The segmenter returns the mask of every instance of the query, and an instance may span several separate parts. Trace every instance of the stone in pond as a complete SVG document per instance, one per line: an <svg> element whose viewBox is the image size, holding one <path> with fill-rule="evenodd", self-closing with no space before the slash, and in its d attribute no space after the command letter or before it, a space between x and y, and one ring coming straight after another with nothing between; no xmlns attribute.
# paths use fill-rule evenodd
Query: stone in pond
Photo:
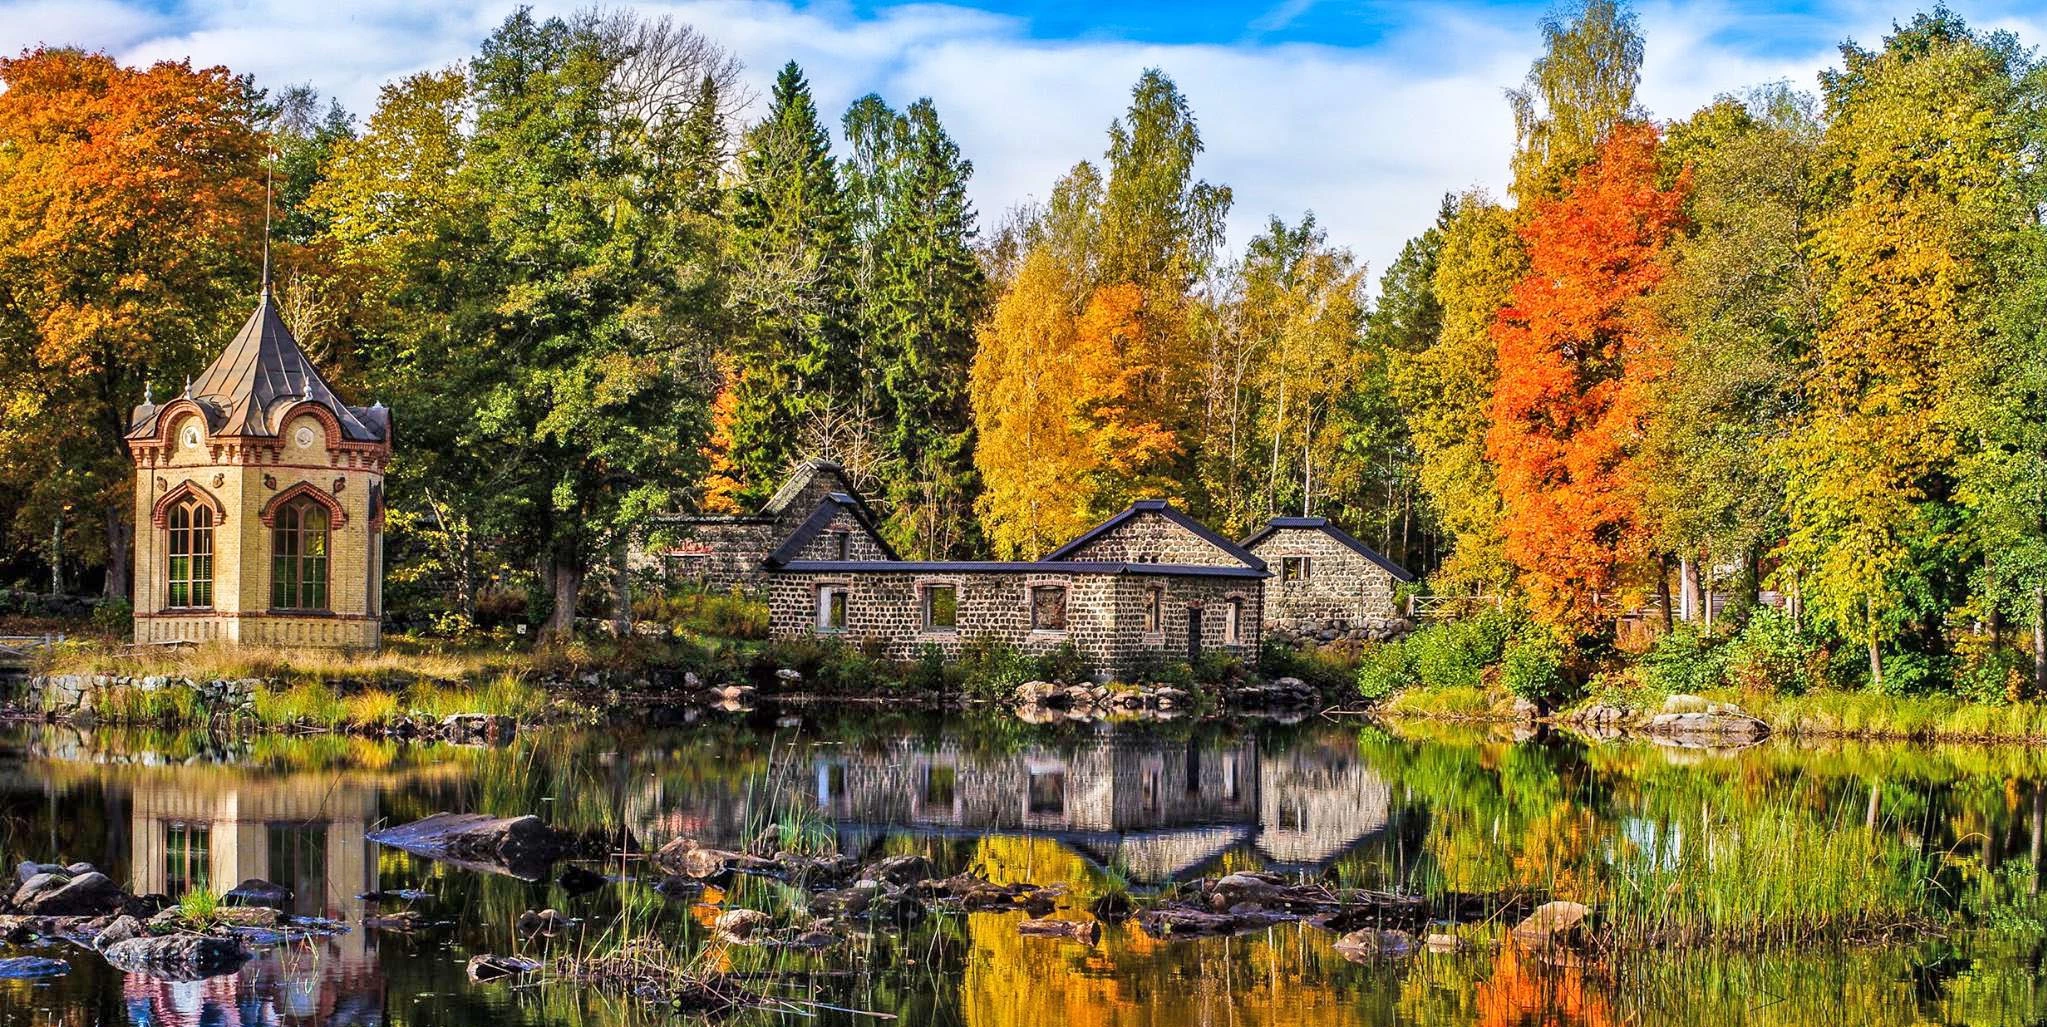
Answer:
<svg viewBox="0 0 2047 1027"><path fill-rule="evenodd" d="M485 954L473 957L467 964L467 974L473 981L488 982L527 974L539 969L540 963L536 960L523 957Z"/></svg>
<svg viewBox="0 0 2047 1027"><path fill-rule="evenodd" d="M529 879L537 879L552 862L566 855L575 847L574 838L531 815L501 818L478 814L438 813L417 821L367 834L367 839L418 855L473 869L506 872Z"/></svg>
<svg viewBox="0 0 2047 1027"><path fill-rule="evenodd" d="M1366 928L1347 933L1333 945L1337 952L1350 962L1365 963L1408 956L1415 950L1415 938L1404 931Z"/></svg>
<svg viewBox="0 0 2047 1027"><path fill-rule="evenodd" d="M65 960L43 957L18 957L0 959L0 980L21 980L67 975L71 967Z"/></svg>
<svg viewBox="0 0 2047 1027"><path fill-rule="evenodd" d="M235 972L251 956L238 939L195 934L175 934L163 936L131 938L106 947L104 954L109 964L124 972L174 981L194 981Z"/></svg>
<svg viewBox="0 0 2047 1027"><path fill-rule="evenodd" d="M251 878L243 881L235 888L225 893L222 898L223 904L229 906L265 907L280 910L289 905L292 899L292 891L280 885L258 878Z"/></svg>
<svg viewBox="0 0 2047 1027"><path fill-rule="evenodd" d="M1580 903L1559 900L1546 903L1538 907L1521 923L1512 930L1511 935L1515 941L1530 947L1563 946L1572 944L1581 939L1585 921L1590 915L1590 908Z"/></svg>
<svg viewBox="0 0 2047 1027"><path fill-rule="evenodd" d="M15 909L22 913L45 916L96 916L117 912L129 898L122 889L103 874L95 871L74 877L67 877L54 873L39 874L21 886L13 898Z"/></svg>

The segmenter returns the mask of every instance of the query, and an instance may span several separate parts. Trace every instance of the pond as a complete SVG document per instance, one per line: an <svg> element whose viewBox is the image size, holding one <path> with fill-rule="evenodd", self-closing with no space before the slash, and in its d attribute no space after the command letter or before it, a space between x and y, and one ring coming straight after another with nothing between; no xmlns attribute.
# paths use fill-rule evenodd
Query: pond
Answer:
<svg viewBox="0 0 2047 1027"><path fill-rule="evenodd" d="M610 952L652 936L688 952L695 968L740 974L773 1002L722 1023L1012 1025L1057 1024L2021 1024L2047 1017L2039 894L2047 756L2018 748L1767 744L1735 753L1350 721L1031 726L991 715L947 719L785 708L660 731L540 732L496 748L401 744L331 736L238 738L26 727L0 733L0 858L91 862L140 894L222 890L261 877L292 889L291 912L347 922L346 933L265 948L235 973L188 983L120 973L88 949L53 940L6 946L0 956L50 955L72 963L65 977L0 983L0 1023L87 1025L315 1024L596 1025L678 1022L670 1006L614 988L545 981L474 983L464 969L472 954ZM1056 917L1084 920L1102 895L1127 894L1141 907L1179 886L1239 870L1268 870L1296 880L1423 894L1517 892L1582 899L1636 942L1540 959L1503 940L1516 917L1502 913L1427 929L1459 939L1454 949L1351 961L1335 948L1336 933L1304 922L1191 941L1153 938L1134 920L1112 919L1096 944L1019 934L1024 912L948 912L857 933L850 945L816 954L731 945L708 929L721 910L746 905L782 916L805 900L786 884L754 877L668 899L638 857L592 864L614 880L582 895L554 883L454 868L365 841L366 832L440 812L537 813L556 825L604 829L648 852L679 836L740 849L765 826L863 858L921 853L941 872L1063 888ZM380 908L360 895L414 888L423 923L405 932L361 925ZM554 938L520 938L521 913L556 908L577 921Z"/></svg>

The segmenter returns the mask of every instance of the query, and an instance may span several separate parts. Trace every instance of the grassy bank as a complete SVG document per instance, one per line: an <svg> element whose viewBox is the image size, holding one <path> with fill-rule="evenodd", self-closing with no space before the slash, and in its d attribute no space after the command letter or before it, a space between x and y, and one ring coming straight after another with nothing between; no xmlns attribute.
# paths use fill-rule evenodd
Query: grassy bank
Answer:
<svg viewBox="0 0 2047 1027"><path fill-rule="evenodd" d="M1563 722L1593 706L1624 709L1636 724L1663 710L1666 699L1679 694L1737 706L1783 735L1936 741L2047 741L2047 704L2030 688L2030 655L1969 636L1941 659L1897 657L1881 687L1868 681L1866 653L1841 649L1800 630L1775 610L1757 611L1745 624L1708 633L1683 625L1671 633L1638 640L1637 649L1589 639L1569 646L1512 609L1486 611L1465 620L1425 625L1403 641L1372 646L1360 655L1356 684L1361 699L1384 716L1454 720L1518 720L1538 711Z"/></svg>

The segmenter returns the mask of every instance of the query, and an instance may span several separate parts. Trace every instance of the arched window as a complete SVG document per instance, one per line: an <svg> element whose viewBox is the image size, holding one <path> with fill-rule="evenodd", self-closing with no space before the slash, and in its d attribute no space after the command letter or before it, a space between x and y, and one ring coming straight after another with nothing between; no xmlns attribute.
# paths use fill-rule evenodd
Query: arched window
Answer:
<svg viewBox="0 0 2047 1027"><path fill-rule="evenodd" d="M167 606L176 609L202 609L211 607L213 596L213 539L214 517L212 508L194 497L178 502L170 511L166 523L168 537Z"/></svg>
<svg viewBox="0 0 2047 1027"><path fill-rule="evenodd" d="M329 513L324 506L310 498L302 498L288 503L276 512L273 524L273 569L272 608L282 610L327 610L328 604Z"/></svg>

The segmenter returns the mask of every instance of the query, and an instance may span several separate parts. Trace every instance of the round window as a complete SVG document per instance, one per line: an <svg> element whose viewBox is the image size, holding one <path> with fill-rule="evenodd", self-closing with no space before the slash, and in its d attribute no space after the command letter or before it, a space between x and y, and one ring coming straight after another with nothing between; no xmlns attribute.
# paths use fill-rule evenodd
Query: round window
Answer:
<svg viewBox="0 0 2047 1027"><path fill-rule="evenodd" d="M301 425L296 431L294 438L297 446L301 448L309 448L313 445L315 437L313 429L306 425Z"/></svg>
<svg viewBox="0 0 2047 1027"><path fill-rule="evenodd" d="M182 435L182 443L187 448L197 448L201 442L201 433L196 424L187 424L183 430Z"/></svg>

